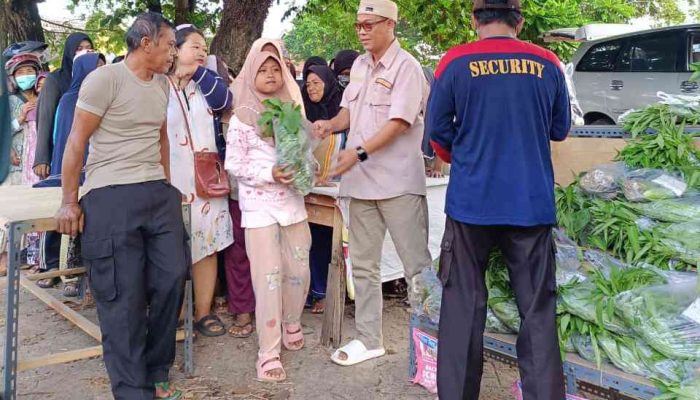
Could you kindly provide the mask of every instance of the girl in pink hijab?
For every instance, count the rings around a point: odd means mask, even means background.
[[[299,104],[301,100],[298,86],[274,49],[263,41],[257,41],[249,53],[240,74],[234,84],[234,107],[227,137],[226,170],[238,180],[239,201],[252,280],[256,304],[255,310],[259,349],[256,367],[258,381],[279,382],[286,379],[280,353],[283,345],[288,351],[300,351],[305,343],[300,321],[309,287],[309,251],[311,240],[304,200],[290,185],[293,172],[277,164],[274,139],[262,137],[257,122],[265,108],[262,101],[274,98]]]

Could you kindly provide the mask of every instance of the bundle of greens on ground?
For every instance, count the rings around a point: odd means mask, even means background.
[[[292,185],[301,195],[307,195],[313,187],[316,168],[316,163],[314,158],[311,138],[304,126],[300,107],[290,102],[283,102],[278,99],[269,99],[262,102],[266,108],[257,123],[261,128],[263,137],[274,138],[277,156],[277,163],[289,171],[293,171]]]

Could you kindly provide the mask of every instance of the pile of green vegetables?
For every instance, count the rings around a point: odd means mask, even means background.
[[[266,108],[258,121],[263,137],[274,138],[277,156],[277,164],[285,167],[285,171],[293,171],[292,185],[301,195],[307,195],[313,189],[316,165],[313,157],[310,138],[303,126],[303,120],[300,107],[290,102],[283,102],[278,99],[269,99],[262,102]]]
[[[557,239],[557,286],[558,300],[557,308],[558,334],[563,358],[566,352],[575,353],[600,367],[605,363],[612,364],[624,372],[649,378],[665,392],[664,398],[689,400],[695,397],[683,397],[681,393],[693,393],[686,390],[684,385],[692,384],[694,371],[700,367],[700,325],[682,315],[697,296],[695,286],[699,282],[696,273],[668,271],[643,263],[631,265],[597,250],[579,248],[579,252],[568,252],[569,261],[559,256],[568,244]],[[508,270],[501,253],[495,250],[490,257],[486,277],[486,283],[489,293],[486,330],[495,333],[517,333],[520,326],[520,317],[510,285]],[[572,270],[570,266],[579,264],[577,270]],[[677,393],[673,398],[669,393]]]
[[[623,128],[633,136],[618,154],[615,164],[600,166],[581,175],[569,186],[556,188],[555,196],[559,229],[555,231],[557,254],[558,333],[562,352],[573,352],[598,365],[609,363],[626,372],[651,379],[664,393],[659,399],[700,400],[700,324],[683,314],[698,297],[697,267],[700,263],[700,154],[691,135],[684,133],[685,126],[700,125],[700,102],[688,98],[655,105],[626,115]],[[503,257],[495,251],[490,258],[486,281],[489,292],[487,330],[500,333],[518,332],[520,319]]]

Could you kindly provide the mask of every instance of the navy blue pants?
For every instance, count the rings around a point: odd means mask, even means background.
[[[310,228],[312,237],[312,243],[310,253],[311,284],[309,295],[311,300],[325,299],[326,295],[328,271],[332,255],[332,248],[333,228],[314,224],[310,224]]]

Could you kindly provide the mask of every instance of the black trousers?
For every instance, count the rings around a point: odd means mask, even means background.
[[[488,295],[485,283],[485,274],[490,250],[495,247],[500,248],[506,259],[522,322],[516,346],[524,400],[561,400],[565,398],[565,387],[556,327],[556,293],[554,249],[550,226],[524,227],[502,226],[477,226],[460,223],[447,217],[440,259],[440,278],[444,286],[440,318],[438,352],[438,392],[441,400],[475,400],[479,398],[481,378],[483,371],[483,341]]]
[[[105,364],[111,381],[113,396],[118,400],[150,400],[154,398],[154,383],[168,381],[169,370],[175,358],[176,329],[184,292],[183,287],[187,270],[191,264],[190,249],[182,218],[180,192],[164,181],[150,182],[106,187],[90,191],[80,202],[85,214],[85,227],[82,239],[82,253],[87,269],[91,289],[96,302],[102,337]]]

